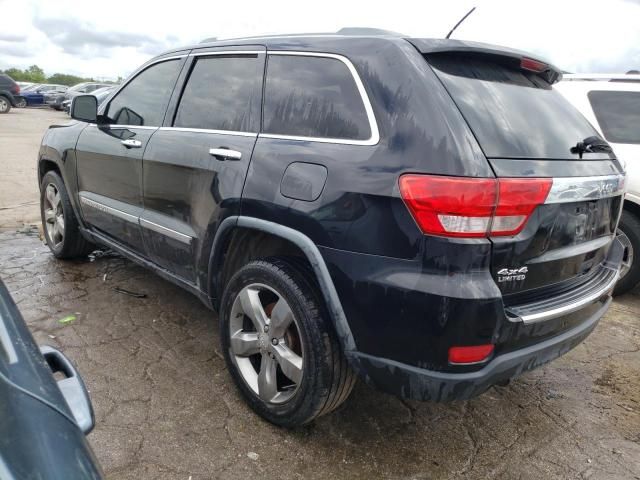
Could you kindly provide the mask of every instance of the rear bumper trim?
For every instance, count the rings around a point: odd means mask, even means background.
[[[624,253],[624,248],[616,236],[612,242],[606,259],[595,276],[586,283],[570,291],[560,295],[533,302],[507,307],[505,311],[508,319],[513,322],[521,322],[525,324],[531,324],[549,320],[575,312],[590,305],[604,297],[610,295],[620,275],[620,267]]]
[[[604,273],[598,280],[597,284],[592,286],[589,290],[579,297],[554,307],[541,310],[534,304],[524,305],[507,309],[507,312],[514,316],[509,316],[510,321],[521,321],[526,324],[540,322],[556,318],[574,312],[583,308],[598,300],[602,297],[610,294],[616,283],[619,277],[619,270],[605,267],[603,267]]]

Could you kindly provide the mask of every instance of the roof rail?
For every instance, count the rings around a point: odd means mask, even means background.
[[[567,80],[572,81],[572,80],[581,81],[602,81],[625,82],[640,82],[640,74],[600,74],[596,73],[578,74],[563,74],[563,80]]]
[[[340,35],[351,36],[349,35],[358,36],[373,36],[377,35],[382,36],[388,36],[407,37],[404,34],[397,32],[383,29],[366,27],[344,27],[335,32]]]

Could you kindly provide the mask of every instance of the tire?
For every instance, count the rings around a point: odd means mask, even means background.
[[[27,102],[25,98],[23,97],[19,98],[18,98],[16,102],[16,108],[26,108],[27,106]]]
[[[233,275],[222,297],[220,313],[220,337],[226,363],[232,378],[251,408],[270,423],[287,428],[301,426],[335,409],[348,398],[356,379],[343,354],[316,285],[310,280],[314,274],[292,261],[275,257],[250,262]],[[250,317],[245,311],[253,312]]]
[[[71,259],[86,256],[97,247],[89,242],[81,235],[78,222],[70,202],[67,190],[62,179],[56,171],[50,171],[45,174],[41,183],[40,201],[41,219],[46,243],[55,257],[61,259]]]
[[[11,108],[11,103],[7,97],[0,95],[0,114],[5,114],[10,112]]]
[[[636,286],[640,281],[640,218],[625,209],[618,227],[619,238],[627,248],[623,262],[623,267],[621,271],[621,277],[614,289],[613,293],[614,297],[628,292]]]

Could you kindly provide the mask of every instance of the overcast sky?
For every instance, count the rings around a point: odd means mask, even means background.
[[[451,37],[501,44],[531,51],[543,56],[565,70],[576,72],[621,72],[640,67],[640,0],[474,0],[371,1],[325,0],[318,2],[292,1],[217,1],[109,0],[105,2],[66,0],[0,0],[0,11],[4,12],[0,34],[0,69],[38,64],[49,75],[57,72],[99,77],[114,78],[120,75],[125,76],[150,57],[166,49],[199,41],[208,37],[224,38],[263,34],[303,32],[333,32],[344,26],[382,28],[422,37],[443,37],[462,15],[474,5],[478,8]]]

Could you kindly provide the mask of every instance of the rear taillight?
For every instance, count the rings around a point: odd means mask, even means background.
[[[12,93],[15,95],[19,95],[21,90],[20,91],[20,86],[16,84],[16,86],[15,84],[12,90]]]
[[[517,178],[501,179],[452,177],[409,174],[400,177],[399,185],[401,195],[416,222],[424,234],[465,238],[515,235],[523,229],[529,217],[538,205],[544,203],[552,184],[552,179],[525,179]]]

